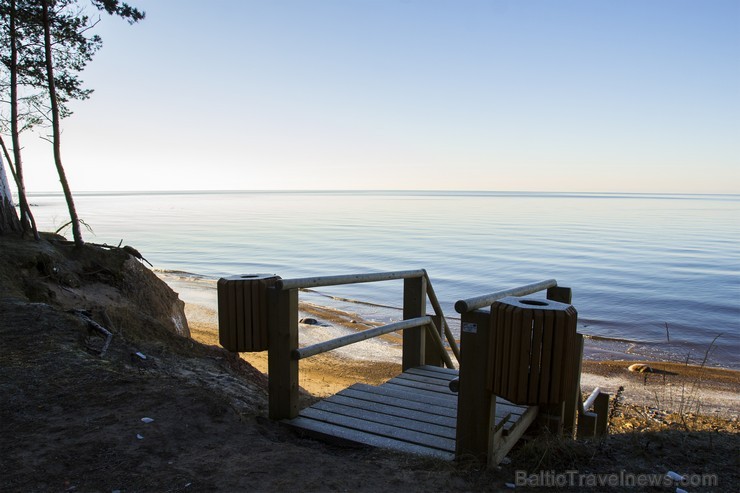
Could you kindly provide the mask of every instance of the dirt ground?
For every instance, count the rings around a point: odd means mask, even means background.
[[[507,491],[525,471],[527,475],[550,472],[657,474],[709,474],[717,478],[717,486],[685,488],[689,491],[732,491],[739,482],[737,407],[707,415],[686,410],[676,415],[621,394],[612,413],[611,434],[605,439],[575,442],[532,433],[522,440],[502,466],[490,470],[473,463],[450,463],[372,449],[327,443],[303,438],[267,418],[266,378],[258,352],[247,361],[215,346],[213,326],[185,321],[185,307],[164,283],[124,251],[89,247],[80,250],[55,241],[36,242],[0,236],[0,492],[134,492],[431,491]],[[327,356],[302,361],[304,401],[336,391],[356,381],[381,381],[398,373],[397,364],[388,362],[372,364]],[[714,390],[738,395],[738,374],[672,368],[675,385],[700,385],[697,400]],[[661,374],[628,374],[622,361],[597,365],[605,378],[619,378],[625,386],[668,385]],[[570,491],[676,491],[661,485],[642,489],[585,485],[563,488]],[[106,336],[95,324],[107,328],[112,336],[106,349]],[[520,484],[516,489],[537,490]]]

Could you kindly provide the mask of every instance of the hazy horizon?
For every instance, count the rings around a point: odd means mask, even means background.
[[[592,196],[619,197],[626,196],[647,197],[651,196],[660,197],[664,196],[668,197],[713,196],[740,197],[740,193],[666,192],[596,191],[538,190],[490,190],[476,189],[464,190],[442,189],[361,189],[356,189],[171,189],[149,190],[145,189],[131,190],[86,190],[72,191],[73,195],[135,195],[158,194],[205,194],[212,193],[216,194],[265,193],[295,193],[318,194],[322,193],[333,194],[347,194],[351,193],[372,194],[376,193],[403,194],[435,194],[452,195],[456,194],[467,195],[475,194],[490,195],[521,195],[570,196],[574,197],[581,196],[594,197]],[[41,195],[63,195],[62,190],[41,190],[28,192],[28,196]],[[12,196],[16,196],[15,190]]]

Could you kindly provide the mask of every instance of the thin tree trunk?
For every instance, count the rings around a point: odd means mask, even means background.
[[[11,0],[10,4],[11,8],[9,23],[10,31],[11,54],[10,67],[10,79],[11,139],[12,139],[15,168],[14,176],[18,191],[18,196],[20,208],[20,223],[23,233],[28,233],[30,229],[35,239],[39,240],[39,236],[35,221],[31,213],[25,190],[18,123],[17,59],[18,59],[16,22],[17,15],[16,4],[15,0]]]
[[[11,232],[16,232],[21,231],[20,223],[13,204],[9,186],[7,180],[4,166],[0,157],[0,234],[5,234]]]
[[[38,240],[40,239],[35,219],[30,208],[30,204],[28,203],[24,185],[14,168],[13,164],[13,160],[1,135],[0,138],[0,147],[1,147],[14,181],[19,192],[19,204],[22,214],[25,209],[25,215],[30,222],[31,230],[35,239]],[[28,233],[28,227],[23,227],[22,220],[19,223],[19,228],[24,234]]]
[[[49,94],[52,117],[52,137],[55,163],[68,207],[70,218],[72,224],[73,238],[76,246],[80,246],[84,244],[80,229],[80,222],[75,207],[72,195],[63,166],[61,156],[60,133],[60,117],[55,86],[51,44],[50,22],[49,9],[49,0],[42,0],[45,54]]]

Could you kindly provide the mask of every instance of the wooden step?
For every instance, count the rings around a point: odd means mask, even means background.
[[[454,459],[457,415],[457,396],[448,389],[449,382],[458,376],[457,370],[427,366],[410,369],[380,386],[356,384],[301,411],[298,417],[284,422],[304,433],[326,439],[348,442],[448,460]],[[528,425],[531,421],[531,408],[516,405],[499,398],[496,407],[496,422],[503,436],[512,435],[513,442],[525,431],[517,424]]]

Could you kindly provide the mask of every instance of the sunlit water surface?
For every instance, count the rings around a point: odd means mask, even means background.
[[[250,273],[273,273],[285,278],[425,268],[452,326],[457,329],[454,301],[549,278],[572,288],[579,317],[579,332],[607,340],[590,341],[591,355],[619,353],[701,363],[708,351],[709,364],[740,369],[740,195],[567,194],[442,192],[214,192],[148,193],[76,194],[78,214],[94,231],[85,235],[89,242],[133,245],[159,270],[182,272],[168,275],[173,282],[191,282],[194,288],[182,296],[188,301],[215,304],[215,280],[223,276]],[[379,320],[399,319],[399,310],[335,301],[322,293],[400,308],[401,281],[322,288],[319,294],[301,294],[310,301],[331,305]],[[61,195],[37,194],[31,197],[37,222],[42,230],[52,230],[68,220]]]

